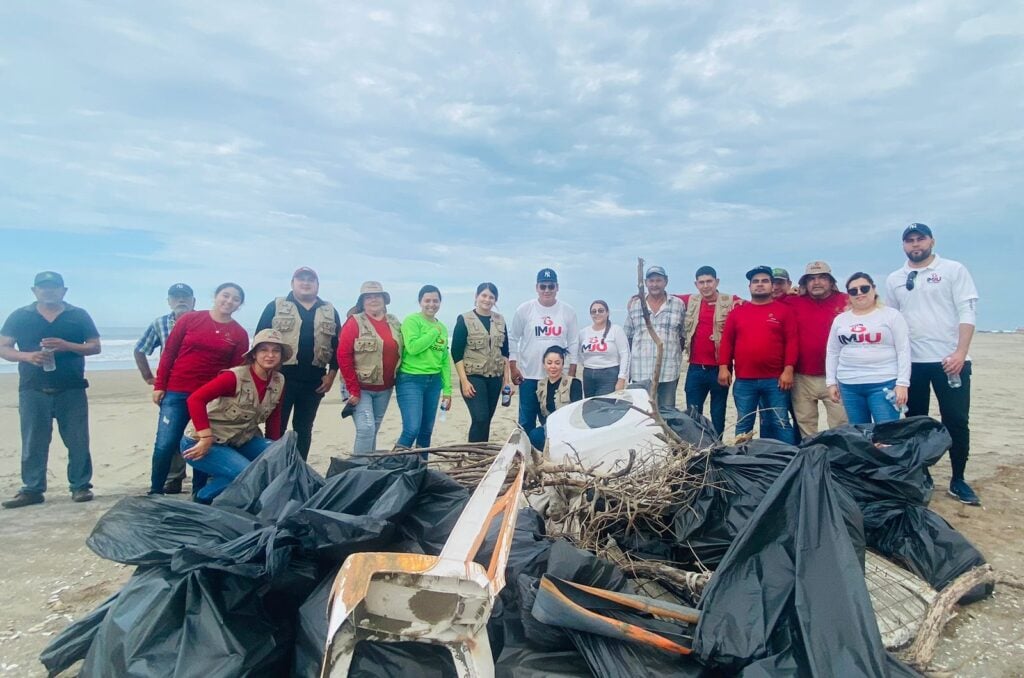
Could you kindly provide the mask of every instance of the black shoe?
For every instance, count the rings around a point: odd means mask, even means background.
[[[87,489],[80,489],[72,491],[72,501],[78,503],[82,503],[94,500],[94,495],[92,491],[86,488]]]
[[[44,502],[44,495],[27,492],[18,492],[13,499],[0,503],[4,509],[13,509],[36,504],[40,504]]]
[[[950,482],[948,493],[952,497],[967,505],[977,506],[981,505],[980,499],[968,484],[962,479],[955,479]]]
[[[180,494],[182,491],[182,479],[177,479],[168,480],[164,485],[163,490],[164,494]]]

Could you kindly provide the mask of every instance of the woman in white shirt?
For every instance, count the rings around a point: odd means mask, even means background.
[[[908,324],[898,310],[881,305],[873,279],[867,273],[859,272],[852,275],[846,283],[851,308],[835,318],[829,334],[826,358],[826,383],[832,400],[844,404],[850,424],[878,423],[897,420],[907,400],[911,368]]]
[[[591,326],[583,328],[578,335],[583,367],[583,389],[585,397],[604,395],[624,388],[629,367],[630,347],[624,331],[621,326],[613,325],[610,320],[608,304],[602,300],[595,300],[590,306]]]

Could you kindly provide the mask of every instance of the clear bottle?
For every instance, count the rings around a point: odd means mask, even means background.
[[[447,414],[448,408],[443,401],[440,406],[440,410],[439,421],[441,422],[445,422],[447,418]]]
[[[504,408],[510,406],[511,402],[511,397],[512,391],[511,386],[506,384],[502,389],[501,400],[501,404]]]
[[[896,395],[894,389],[883,388],[883,392],[887,401],[902,415],[905,415],[907,411],[907,405],[898,406],[896,403]]]
[[[54,349],[44,347],[40,349],[44,355],[44,362],[41,368],[46,372],[51,372],[56,370],[56,365],[55,360]]]
[[[962,380],[960,374],[947,374],[948,384],[950,388],[956,389],[962,387]]]

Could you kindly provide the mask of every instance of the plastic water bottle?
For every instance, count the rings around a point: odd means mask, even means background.
[[[44,347],[40,349],[44,355],[45,360],[41,368],[46,372],[50,372],[55,371],[56,367],[55,360],[54,349]]]
[[[905,415],[908,409],[906,405],[898,406],[896,403],[896,395],[894,389],[884,388],[883,392],[887,401],[902,415]]]
[[[959,374],[947,374],[949,387],[954,389],[962,387],[962,382],[961,378]]]
[[[439,421],[441,422],[445,422],[447,418],[447,413],[448,407],[442,402],[440,406],[440,410]]]
[[[505,385],[502,390],[501,400],[501,404],[504,408],[510,406],[511,402],[511,398],[512,390],[510,385]]]

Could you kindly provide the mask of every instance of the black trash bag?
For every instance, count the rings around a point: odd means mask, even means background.
[[[241,510],[267,522],[276,522],[298,509],[324,486],[324,479],[302,460],[296,445],[297,437],[293,431],[288,431],[278,440],[274,442],[237,477],[212,503],[215,507]]]
[[[495,678],[592,678],[593,675],[582,655],[574,649],[570,650],[546,652],[523,646],[507,647],[495,663]]]
[[[829,459],[833,477],[848,490],[862,507],[870,502],[897,499],[925,506],[930,500],[934,485],[928,469],[942,457],[951,444],[951,439],[946,429],[936,420],[923,416],[875,425],[845,425],[819,433],[802,444],[803,449],[817,443],[829,449]]]
[[[804,675],[887,676],[916,675],[889,657],[883,646],[861,569],[836,498],[824,448],[813,445],[795,457],[774,484],[724,556],[700,601],[701,617],[694,642],[694,654],[703,664],[732,674],[755,675]]]
[[[969,541],[939,515],[927,508],[897,501],[880,501],[869,505],[863,511],[867,536],[871,546],[887,557],[897,562],[926,581],[940,592],[956,578],[974,568],[986,563],[985,558]],[[988,597],[994,590],[993,584],[979,584],[968,592],[959,600],[959,604],[967,604]]]
[[[740,446],[716,449],[696,459],[689,469],[690,474],[706,477],[706,482],[697,492],[697,496],[676,512],[672,520],[673,537],[676,545],[673,560],[684,566],[700,563],[711,569],[715,568],[737,535],[757,509],[768,490],[797,453],[797,448],[774,440],[758,439]]]
[[[299,608],[298,618],[291,675],[297,677],[318,676],[321,668],[327,639],[328,603],[333,585],[341,566],[339,565],[325,575]]]
[[[54,676],[63,672],[78,661],[85,658],[97,632],[120,593],[114,594],[87,615],[74,621],[59,634],[40,654],[40,660],[48,670],[48,676]]]
[[[698,449],[703,449],[721,443],[720,437],[715,430],[711,421],[694,407],[690,407],[685,413],[675,408],[661,407],[659,411],[668,426],[684,441],[693,445]]]
[[[450,534],[469,499],[469,491],[442,472],[428,469],[424,476],[414,501],[403,518],[397,521],[398,535],[401,541],[396,541],[392,549],[404,552],[417,552],[433,555],[439,555]]]

